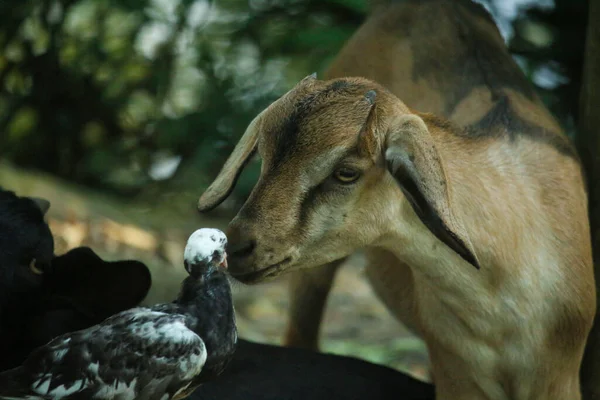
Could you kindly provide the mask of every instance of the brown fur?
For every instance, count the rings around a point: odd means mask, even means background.
[[[578,373],[584,345],[596,308],[586,198],[580,164],[569,142],[509,56],[495,26],[484,11],[464,1],[433,0],[422,2],[404,1],[378,7],[342,51],[330,69],[329,76],[364,75],[379,82],[357,77],[320,81],[309,76],[255,119],[214,184],[199,200],[200,210],[212,209],[222,201],[236,180],[222,178],[236,176],[251,152],[255,140],[263,160],[261,175],[250,197],[230,225],[230,271],[236,278],[252,284],[288,272],[329,265],[320,272],[295,276],[295,286],[304,285],[294,302],[287,343],[314,347],[324,302],[339,261],[359,248],[365,248],[368,261],[367,271],[374,288],[395,316],[424,338],[429,350],[438,399],[580,399]],[[342,184],[334,179],[339,168],[358,170],[361,176],[353,184]],[[374,100],[366,94],[373,90],[377,93]]]

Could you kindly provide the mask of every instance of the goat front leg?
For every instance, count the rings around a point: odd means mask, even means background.
[[[391,314],[413,334],[422,340],[422,335],[418,326],[416,298],[413,273],[408,265],[397,258],[390,252],[386,250],[375,248],[370,248],[366,253],[367,263],[365,272],[368,279],[375,294],[383,303]],[[431,382],[435,378],[429,364],[428,371]]]
[[[284,346],[296,347],[319,351],[319,331],[328,295],[330,291],[337,271],[346,259],[344,258],[318,267],[301,270],[292,273],[289,286],[290,302],[289,318],[284,341]]]

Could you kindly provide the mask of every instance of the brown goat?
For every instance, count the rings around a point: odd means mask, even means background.
[[[586,195],[580,163],[574,149],[508,53],[495,24],[483,8],[466,0],[382,2],[340,53],[329,70],[328,77],[363,76],[322,81],[308,76],[254,119],[215,180],[199,200],[200,211],[212,209],[226,198],[248,158],[257,150],[262,159],[261,175],[252,193],[229,227],[229,266],[233,277],[252,284],[295,270],[295,298],[287,343],[315,345],[320,315],[337,266],[357,249],[364,248],[368,259],[367,274],[375,290],[394,315],[424,339],[429,351],[437,399],[581,399],[578,374],[584,346],[596,309]]]

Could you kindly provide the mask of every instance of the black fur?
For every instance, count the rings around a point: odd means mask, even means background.
[[[44,215],[35,202],[28,198],[18,197],[15,193],[0,189],[0,355],[0,370],[10,366],[22,352],[21,348],[27,344],[27,334],[24,323],[24,316],[30,315],[39,304],[43,280],[42,276],[33,273],[29,266],[32,260],[36,258],[38,267],[46,269],[53,259],[54,244],[50,229],[44,221]]]
[[[469,129],[469,133],[471,137],[488,136],[484,133],[491,132],[503,132],[500,128],[504,128],[509,140],[513,141],[517,139],[517,135],[527,131],[527,138],[537,141],[548,143],[562,154],[566,155],[575,159],[579,159],[579,156],[573,144],[567,136],[559,135],[527,121],[521,118],[512,111],[509,98],[503,95],[498,100],[495,105],[488,113]]]
[[[190,396],[188,400],[308,400],[435,400],[435,391],[433,385],[418,380],[392,369],[350,357],[319,353],[307,350],[262,344],[240,339],[236,352],[229,366],[217,380],[205,383]]]

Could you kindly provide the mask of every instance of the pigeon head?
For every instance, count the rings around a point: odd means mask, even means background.
[[[227,268],[227,256],[225,251],[227,240],[225,233],[217,229],[209,228],[202,228],[194,232],[189,238],[186,245],[184,253],[184,265],[187,272],[195,279],[205,277],[216,271]]]

